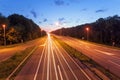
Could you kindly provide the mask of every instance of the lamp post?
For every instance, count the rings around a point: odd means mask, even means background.
[[[89,28],[87,26],[86,30],[87,34],[87,42],[89,39]]]
[[[6,33],[5,30],[6,32],[5,28],[6,30],[6,25],[4,23],[2,26],[4,30],[4,46],[6,46]]]
[[[43,30],[41,28],[41,36],[42,38],[42,34]]]

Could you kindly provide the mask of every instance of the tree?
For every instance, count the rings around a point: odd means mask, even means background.
[[[6,33],[7,41],[11,42],[10,43],[10,44],[19,42],[18,33],[14,28],[10,28],[7,34]]]
[[[85,40],[86,38],[86,32],[85,30],[86,26],[89,26],[90,30],[89,35],[89,41],[91,41],[95,42],[109,45],[113,45],[114,42],[115,44],[115,46],[120,46],[120,17],[117,15],[116,15],[112,17],[102,18],[101,18],[92,23],[80,25],[74,27],[68,28],[64,28],[64,31],[61,33],[68,36],[79,38],[82,39],[83,36],[84,38]],[[52,32],[53,33],[59,35],[59,31],[63,29],[59,29]]]
[[[4,34],[2,25],[5,24],[6,26],[5,31],[6,29],[6,40],[7,44],[20,43],[22,40],[22,42],[25,41],[23,42],[27,41],[41,37],[41,31],[40,27],[36,24],[30,19],[27,18],[22,15],[17,14],[13,14],[7,17],[8,18],[4,17],[0,12],[0,45],[4,44],[3,43],[3,37],[4,39],[3,32]],[[45,36],[45,31],[43,32],[44,34]]]
[[[3,29],[3,24],[6,25],[6,30],[7,30],[9,23],[8,19],[0,13],[0,45],[2,45],[4,40],[3,37],[4,39],[4,35],[3,32],[4,34]]]

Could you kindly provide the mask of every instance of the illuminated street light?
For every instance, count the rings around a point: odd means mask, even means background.
[[[89,28],[87,26],[86,30],[89,31]]]
[[[89,28],[88,27],[86,28],[87,34],[87,42],[89,38]]]
[[[2,26],[4,30],[4,46],[6,46],[6,31],[5,33],[6,25],[4,23]]]

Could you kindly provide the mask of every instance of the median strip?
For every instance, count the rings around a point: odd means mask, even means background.
[[[20,70],[27,60],[31,55],[37,48],[38,47],[33,46],[32,47],[26,48],[24,51],[18,52],[14,55],[5,61],[1,62],[0,65],[0,80],[12,80],[13,78],[14,77],[15,77]]]

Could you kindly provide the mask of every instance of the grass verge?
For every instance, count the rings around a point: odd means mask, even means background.
[[[66,51],[68,53],[73,57],[77,58],[78,59],[85,65],[95,74],[102,80],[104,80],[98,75],[89,67],[87,66],[91,66],[97,69],[103,73],[105,75],[112,80],[120,80],[120,78],[112,73],[108,70],[103,67],[94,61],[93,60],[82,53],[73,48],[64,42],[60,40],[55,37],[54,37],[56,40]]]
[[[23,51],[15,53],[15,55],[14,55],[5,61],[1,62],[0,65],[0,80],[5,80],[16,68],[28,55],[33,49],[34,48],[36,47],[34,46],[27,48]],[[25,63],[27,61],[25,61],[15,73],[12,77],[15,77]],[[12,78],[9,80],[14,80]],[[30,57],[30,56],[29,55],[29,57]]]

